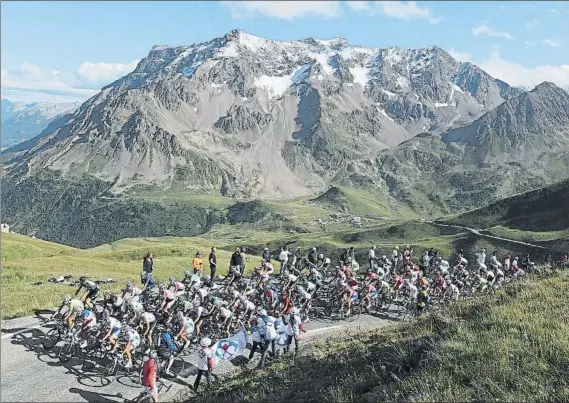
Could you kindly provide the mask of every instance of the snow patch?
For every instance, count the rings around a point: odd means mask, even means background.
[[[265,48],[267,44],[267,40],[262,38],[247,34],[248,33],[241,32],[239,35],[239,43],[243,45],[248,48],[254,52],[259,50]]]
[[[214,88],[219,88],[227,84],[227,81],[222,82],[224,83],[218,84],[213,83],[210,85]]]
[[[365,67],[354,67],[349,69],[350,73],[352,74],[354,78],[353,82],[359,84],[363,87],[365,88],[366,84],[369,80],[368,73],[369,73],[369,69]]]
[[[397,77],[396,82],[400,87],[404,88],[409,86],[409,80],[406,78],[402,76],[398,76],[400,77]]]
[[[446,107],[449,106],[447,103],[439,103],[437,102],[434,104],[436,108]]]
[[[220,48],[219,56],[222,57],[237,57],[239,56],[237,48],[235,44],[236,43],[230,43],[229,45],[221,49]]]
[[[309,56],[310,57],[317,61],[322,67],[322,71],[327,75],[331,75],[334,73],[334,69],[330,66],[328,62],[329,58],[327,54],[310,53]]]
[[[280,77],[276,77],[264,75],[258,78],[255,78],[254,83],[255,87],[261,88],[267,90],[269,94],[269,98],[277,97],[282,95],[292,84],[292,80],[290,75]]]
[[[454,84],[452,84],[452,88],[457,91],[464,94],[464,92],[458,85]]]
[[[382,115],[387,118],[391,121],[394,121],[386,112],[384,109],[379,109],[381,108],[377,107],[377,111]]]

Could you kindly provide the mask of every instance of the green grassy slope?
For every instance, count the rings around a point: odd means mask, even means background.
[[[569,276],[564,274],[545,280],[525,280],[489,297],[482,297],[453,304],[446,311],[411,322],[382,328],[374,331],[343,333],[341,337],[319,340],[313,345],[311,353],[294,361],[290,358],[270,364],[266,369],[258,371],[243,371],[231,378],[218,382],[213,390],[199,396],[188,396],[189,402],[228,402],[241,401],[266,402],[280,401],[297,402],[315,402],[442,401],[453,402],[476,401],[569,401],[569,321],[562,319],[568,310]]]
[[[536,232],[567,230],[569,226],[569,179],[553,185],[504,199],[472,211],[450,217],[445,217],[441,221],[477,228],[487,228],[500,225],[504,227]]]

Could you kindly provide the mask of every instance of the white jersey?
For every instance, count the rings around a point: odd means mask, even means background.
[[[376,258],[375,254],[375,250],[371,249],[370,248],[368,255],[368,259],[371,260],[375,259]]]
[[[395,260],[397,259],[399,254],[397,250],[395,248],[392,252],[392,259]]]
[[[127,333],[127,338],[129,343],[133,344],[134,347],[138,347],[138,346],[140,343],[140,336],[138,332],[134,329],[130,328]]]
[[[410,296],[411,299],[413,300],[417,299],[418,294],[418,290],[416,286],[413,284],[409,284]]]
[[[117,319],[113,317],[109,317],[108,322],[108,327],[112,330],[117,329],[118,327],[119,331],[122,325],[121,322]]]
[[[224,307],[220,307],[220,313],[223,317],[227,319],[232,317],[233,315],[233,313],[228,309]]]
[[[140,302],[132,300],[131,302],[131,306],[134,312],[135,312],[139,313],[144,312],[144,307]]]
[[[476,254],[477,258],[477,262],[479,265],[483,265],[485,262],[486,258],[486,254],[482,252]]]
[[[185,317],[184,317],[182,321],[182,326],[183,330],[187,333],[192,333],[194,330],[195,326],[194,322],[191,318]]]
[[[299,335],[300,333],[300,329],[299,327],[301,323],[301,319],[299,315],[290,315],[286,331],[288,336]],[[294,324],[293,326],[293,322],[295,322]]]
[[[141,318],[145,321],[151,323],[155,321],[156,319],[155,315],[152,313],[148,312],[144,312],[143,314],[142,312]]]
[[[267,321],[265,324],[265,331],[266,339],[269,340],[273,340],[277,338],[277,333],[275,328],[274,323],[276,319],[273,317],[269,316]]]

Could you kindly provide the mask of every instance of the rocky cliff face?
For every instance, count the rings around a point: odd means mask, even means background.
[[[140,183],[166,188],[175,183],[199,191],[211,191],[238,197],[290,198],[314,193],[340,178],[357,185],[379,184],[377,165],[373,162],[381,151],[398,145],[423,132],[439,133],[468,124],[521,92],[490,76],[472,64],[456,62],[448,53],[437,47],[407,50],[395,48],[369,49],[350,45],[343,39],[327,40],[308,39],[295,42],[277,42],[255,37],[239,31],[233,31],[224,36],[205,43],[179,47],[155,46],[133,72],[109,85],[83,105],[65,125],[55,127],[24,148],[4,156],[6,174],[19,180],[46,170],[55,170],[70,178],[87,174],[112,183],[114,191],[118,192]]]

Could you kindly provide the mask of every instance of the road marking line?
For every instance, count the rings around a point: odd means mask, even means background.
[[[4,339],[10,338],[14,336],[25,332],[31,330],[43,327],[44,326],[40,324],[29,328],[25,328],[13,333],[6,334],[1,337],[2,341]]]

